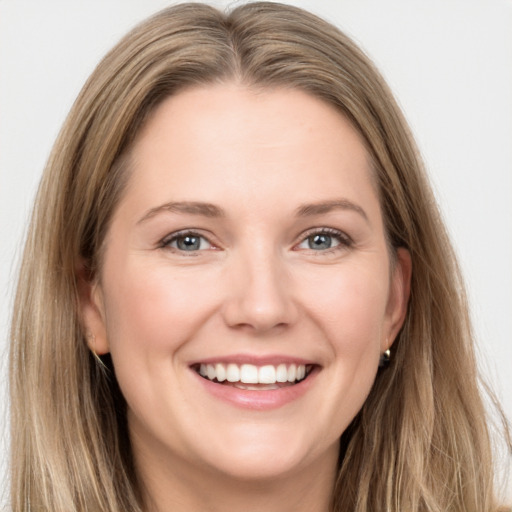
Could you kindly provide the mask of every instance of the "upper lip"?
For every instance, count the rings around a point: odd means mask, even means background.
[[[239,365],[246,364],[251,364],[256,366],[273,365],[285,364],[308,365],[319,365],[315,361],[295,356],[275,354],[271,355],[259,355],[237,354],[231,354],[227,355],[204,358],[192,361],[189,366],[195,366],[199,364],[205,364],[230,363]]]

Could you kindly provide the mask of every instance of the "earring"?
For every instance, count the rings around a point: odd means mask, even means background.
[[[384,368],[388,367],[390,363],[390,359],[391,353],[389,349],[388,349],[382,353],[380,357],[379,366],[379,368]]]

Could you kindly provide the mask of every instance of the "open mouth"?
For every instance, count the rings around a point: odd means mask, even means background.
[[[270,390],[293,386],[306,379],[312,371],[315,365],[310,364],[306,365],[302,364],[285,364],[256,366],[251,364],[219,363],[214,364],[198,364],[191,366],[200,376],[212,382],[223,385],[245,390]]]

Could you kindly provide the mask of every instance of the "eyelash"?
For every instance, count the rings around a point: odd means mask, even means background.
[[[332,228],[322,227],[324,228],[314,228],[301,235],[301,240],[295,247],[304,243],[311,237],[318,235],[326,235],[337,240],[338,245],[323,250],[305,249],[317,255],[322,255],[334,253],[349,248],[353,245],[353,240],[345,233],[339,230]]]
[[[159,248],[171,250],[182,255],[192,256],[196,256],[201,252],[212,248],[215,249],[217,248],[208,238],[196,231],[190,230],[185,230],[173,233],[163,239],[159,244]],[[311,237],[318,235],[326,235],[337,240],[338,245],[321,250],[310,249],[304,249],[319,255],[332,253],[349,248],[353,245],[353,240],[343,232],[336,229],[323,227],[324,228],[314,228],[302,234],[299,243],[294,245],[294,249],[305,242]],[[179,239],[188,237],[203,239],[211,246],[207,249],[200,249],[189,251],[184,250],[177,247],[171,247],[171,244]]]
[[[206,237],[195,231],[191,230],[186,230],[173,233],[166,237],[159,243],[159,247],[165,249],[169,249],[181,254],[190,253],[186,256],[196,256],[201,250],[190,251],[186,251],[175,247],[171,247],[172,243],[180,239],[188,237],[193,238],[198,238],[204,240],[206,240],[211,247],[215,248],[215,245]]]

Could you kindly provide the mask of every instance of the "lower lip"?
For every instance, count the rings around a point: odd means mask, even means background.
[[[191,370],[207,392],[217,398],[232,405],[242,408],[257,410],[270,410],[279,408],[304,396],[311,386],[318,372],[318,368],[316,366],[304,380],[294,385],[272,390],[245,390],[230,386],[216,383],[202,377],[195,370]]]

